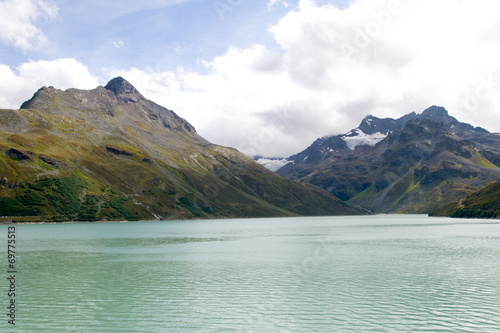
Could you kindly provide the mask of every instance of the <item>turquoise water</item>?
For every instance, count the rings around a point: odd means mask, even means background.
[[[500,332],[500,221],[458,220],[420,216],[371,216],[367,217],[341,217],[118,223],[28,225],[17,225],[16,327],[14,331],[5,316],[0,324],[1,332],[328,332]],[[0,301],[3,310],[8,306],[7,258],[5,249]],[[7,226],[0,226],[0,246],[6,248]]]

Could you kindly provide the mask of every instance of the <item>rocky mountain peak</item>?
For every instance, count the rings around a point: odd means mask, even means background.
[[[413,112],[398,119],[382,119],[372,116],[365,117],[359,126],[344,135],[322,138],[316,141],[304,151],[289,158],[290,162],[276,172],[286,178],[319,186],[338,197],[376,212],[427,213],[450,202],[456,202],[492,181],[500,179],[500,137],[490,133],[487,130],[464,123],[449,115],[444,107],[432,106],[420,114]],[[344,143],[344,149],[333,148],[342,146],[338,143]]]
[[[122,77],[115,77],[104,86],[99,86],[94,89],[86,90],[70,88],[63,91],[52,87],[43,87],[36,92],[32,98],[24,103],[20,108],[40,111],[44,113],[84,119],[98,128],[108,131],[113,131],[117,129],[106,122],[103,122],[101,116],[108,116],[115,119],[115,125],[132,127],[139,126],[148,126],[156,124],[174,133],[184,133],[197,140],[205,142],[203,138],[197,135],[195,128],[184,119],[180,117],[172,111],[147,99],[131,84]]]
[[[425,116],[429,117],[434,116],[439,116],[444,117],[449,116],[449,114],[447,110],[443,107],[441,106],[433,105],[422,112],[422,115]]]
[[[387,134],[392,131],[393,131],[396,126],[396,120],[389,118],[384,118],[384,119],[369,115],[363,119],[358,128],[364,133],[370,135],[377,133]]]
[[[435,105],[430,107],[423,111],[420,117],[422,118],[426,118],[437,122],[441,122],[447,124],[454,124],[458,123],[457,119],[449,115],[448,111],[443,107],[437,106]]]
[[[119,76],[109,81],[104,88],[109,91],[113,93],[118,97],[123,98],[125,102],[136,102],[139,100],[144,98],[135,87],[126,80]]]

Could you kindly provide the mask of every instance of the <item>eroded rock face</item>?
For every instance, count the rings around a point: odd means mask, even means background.
[[[43,155],[39,155],[40,160],[41,160],[46,163],[53,166],[59,166],[60,162],[57,160],[53,158]]]
[[[125,150],[109,146],[106,146],[105,148],[107,151],[117,155],[131,156],[135,155],[134,154]]]
[[[20,116],[13,110],[0,110],[0,131],[15,133],[23,132],[29,128],[29,123],[24,118]]]
[[[10,149],[6,151],[6,154],[11,157],[17,160],[32,160],[32,156],[36,155],[32,152],[23,152],[14,148],[10,148]]]

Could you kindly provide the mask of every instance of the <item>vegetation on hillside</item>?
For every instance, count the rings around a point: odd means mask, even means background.
[[[447,205],[438,209],[431,213],[431,215],[438,216],[448,216],[456,218],[500,218],[500,182],[494,182],[488,186],[470,195],[461,201]]]
[[[123,79],[115,79],[107,86],[88,91],[72,89],[62,91],[52,88],[42,88],[19,110],[0,110],[0,217],[16,221],[127,220],[286,216],[307,215],[340,215],[363,214],[368,211],[342,202],[327,192],[313,186],[289,181],[266,169],[234,149],[213,145],[198,135],[191,125],[171,111],[147,100]]]

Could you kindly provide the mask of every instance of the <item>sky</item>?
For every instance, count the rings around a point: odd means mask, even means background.
[[[41,87],[92,89],[122,75],[147,98],[175,112],[195,126],[199,134],[214,143],[236,148],[247,154],[271,157],[287,157],[304,149],[319,137],[345,133],[354,128],[368,115],[397,118],[414,111],[420,113],[431,105],[444,106],[456,119],[500,133],[500,2],[496,0],[150,0],[141,1],[78,0],[0,0],[0,108],[17,108]]]

